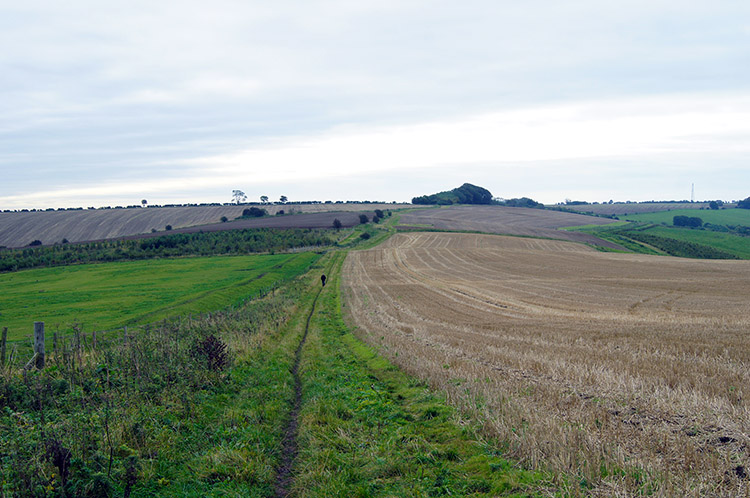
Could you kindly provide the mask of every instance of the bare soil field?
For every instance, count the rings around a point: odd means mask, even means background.
[[[293,228],[313,228],[324,229],[333,227],[333,221],[338,218],[341,223],[342,227],[352,227],[360,224],[359,212],[329,212],[307,213],[270,217],[252,218],[188,227],[165,232],[148,233],[122,237],[124,239],[139,239],[163,236],[167,234],[208,232],[239,229],[268,228],[288,229]],[[374,215],[374,211],[361,211],[370,218]]]
[[[645,202],[643,203],[624,203],[602,204],[576,205],[562,206],[563,208],[584,213],[590,213],[607,216],[614,215],[619,216],[623,215],[667,211],[679,209],[708,209],[710,204],[701,202],[689,203],[683,203]]]
[[[217,223],[225,216],[231,221],[240,216],[247,205],[228,205],[226,206],[205,206],[142,208],[22,212],[0,213],[0,246],[13,247],[23,247],[35,240],[40,240],[44,245],[60,242],[64,239],[73,242],[108,239],[140,234],[150,233],[153,229],[163,232],[167,224],[175,229]],[[355,204],[302,204],[268,205],[260,206],[274,216],[282,208],[286,214],[297,213],[318,213],[336,211],[354,212],[392,209],[405,206],[389,204]],[[293,222],[283,221],[280,226],[287,227],[297,227]],[[274,226],[275,222],[264,222]]]
[[[343,273],[344,309],[360,337],[376,347],[399,366],[447,393],[449,400],[484,422],[487,430],[507,445],[507,452],[529,466],[551,470],[562,476],[559,484],[572,493],[599,496],[750,496],[750,299],[750,263],[745,261],[715,261],[598,252],[585,246],[568,242],[487,235],[412,232],[397,234],[377,248],[348,254]]]
[[[438,229],[474,231],[500,234],[550,238],[574,241],[623,250],[621,246],[588,234],[558,230],[563,227],[590,225],[604,225],[614,222],[612,220],[564,212],[538,209],[495,206],[460,206],[433,209],[417,210],[402,215],[399,222],[403,226],[430,227]]]

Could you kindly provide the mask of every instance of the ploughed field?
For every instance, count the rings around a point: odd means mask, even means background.
[[[671,496],[743,496],[750,492],[750,319],[750,263],[743,261],[713,261],[598,252],[579,243],[489,235],[401,232],[374,249],[348,254],[343,273],[344,308],[362,337],[403,368],[447,392],[451,401],[483,419],[488,429],[506,443],[508,452],[526,463],[560,472],[603,495],[646,493]]]
[[[60,211],[0,212],[0,246],[23,247],[38,239],[45,245],[58,243],[65,239],[71,242],[102,240],[142,234],[150,234],[154,229],[164,234],[166,225],[171,225],[177,233],[181,228],[185,231],[211,231],[241,228],[331,228],[334,218],[339,218],[344,227],[359,223],[358,211],[366,212],[370,218],[374,209],[388,210],[403,206],[388,204],[312,204],[256,205],[274,216],[283,209],[287,215],[234,221],[221,223],[222,216],[235,220],[250,205],[196,206],[74,210]]]
[[[609,219],[593,217],[579,214],[548,210],[497,206],[454,206],[437,209],[416,210],[403,214],[400,219],[401,228],[416,227],[449,230],[458,230],[570,240],[615,249],[626,250],[623,247],[589,234],[559,230],[564,227],[588,225],[605,225],[614,222]]]

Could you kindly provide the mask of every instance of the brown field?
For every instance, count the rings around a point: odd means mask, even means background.
[[[133,235],[151,233],[152,229],[163,231],[168,224],[175,229],[218,223],[223,215],[232,220],[240,216],[247,205],[226,205],[224,206],[205,206],[109,209],[70,211],[0,212],[0,246],[15,247],[22,247],[37,239],[46,245],[60,242],[65,238],[73,242],[109,239]],[[403,208],[405,205],[381,204],[355,204],[303,204],[269,205],[257,206],[263,208],[273,215],[281,209],[288,213],[319,213],[335,211],[355,212]],[[303,224],[310,222],[303,220],[296,220],[300,227],[289,221],[280,222],[272,221],[262,222],[256,221],[261,226],[275,226],[278,222],[283,227],[314,228]]]
[[[512,235],[550,238],[574,241],[624,250],[621,246],[588,234],[558,230],[558,228],[593,224],[600,225],[612,223],[613,220],[565,212],[537,209],[494,206],[460,206],[431,209],[417,210],[401,215],[400,222],[402,226],[429,227],[446,230],[460,230]]]
[[[667,211],[679,209],[708,209],[710,204],[701,202],[688,203],[643,202],[645,203],[625,203],[603,204],[578,205],[562,206],[564,208],[583,213],[591,213],[599,215],[618,215],[616,216],[631,214],[649,213],[654,212]]]
[[[750,496],[750,353],[750,263],[743,261],[712,261],[598,252],[579,243],[488,235],[400,232],[376,249],[349,253],[343,273],[344,309],[361,338],[374,345],[399,366],[447,393],[449,400],[484,422],[487,431],[507,446],[506,452],[527,466],[549,470],[560,476],[558,484],[574,495],[627,496],[653,492],[653,496]]]

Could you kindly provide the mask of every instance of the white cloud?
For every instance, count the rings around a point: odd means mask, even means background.
[[[334,129],[314,138],[300,137],[239,152],[188,160],[185,164],[212,172],[210,182],[219,182],[233,177],[252,184],[275,180],[284,181],[385,171],[478,163],[499,163],[635,156],[646,156],[659,153],[718,152],[728,150],[750,152],[750,95],[724,96],[685,95],[680,97],[588,102],[467,116],[441,121],[402,126]]]

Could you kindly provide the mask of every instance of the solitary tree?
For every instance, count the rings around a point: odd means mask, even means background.
[[[280,202],[282,203],[286,203],[288,199],[285,195],[281,195],[283,196],[280,196]]]
[[[269,199],[268,196],[262,195],[264,196],[260,196],[260,199],[263,204],[267,203]]]
[[[145,207],[146,207],[147,203],[147,200],[145,199],[144,198],[141,202],[142,206]]]
[[[369,219],[367,215],[363,214],[361,214],[359,215],[360,223],[363,224],[364,224],[368,223]]]
[[[232,197],[237,204],[239,204],[247,199],[247,197],[243,191],[239,190],[233,190],[232,193]]]
[[[333,221],[333,226],[336,230],[340,230],[342,227],[342,222],[337,218],[336,217]]]

